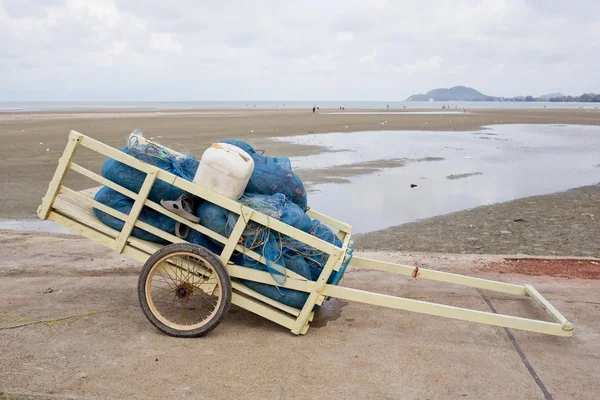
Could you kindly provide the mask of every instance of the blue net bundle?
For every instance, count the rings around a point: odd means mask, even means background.
[[[254,222],[250,222],[242,234],[242,245],[247,249],[257,252],[266,259],[266,265],[260,263],[244,253],[234,254],[232,261],[238,265],[269,272],[277,284],[284,284],[286,268],[310,280],[317,280],[328,258],[327,254],[304,243]],[[286,199],[283,194],[265,195],[246,193],[237,202],[268,215],[296,228],[342,248],[342,243],[332,230],[317,220],[312,220],[301,207]],[[231,234],[240,216],[209,202],[202,202],[197,213],[201,220],[201,224],[226,237]],[[308,297],[307,293],[256,282],[241,280],[246,286],[268,297],[293,307],[301,308]],[[341,278],[352,256],[352,250],[350,248],[339,272],[330,275],[328,283],[337,284]]]
[[[306,208],[308,203],[305,189],[303,184],[299,177],[293,172],[289,158],[283,157],[276,158],[265,156],[257,152],[254,148],[244,141],[235,140],[224,140],[220,142],[231,144],[240,148],[245,151],[253,158],[254,164],[254,170],[245,191],[247,193],[268,194],[270,195],[278,193],[284,194],[290,201],[302,207]]]
[[[288,158],[269,158],[258,153],[247,143],[237,140],[222,141],[240,147],[251,155],[256,165],[245,193],[238,202],[339,247],[343,245],[332,230],[317,220],[311,219],[306,213],[307,200],[304,185],[293,172]],[[275,283],[280,285],[284,283],[286,270],[290,270],[309,280],[317,280],[328,258],[326,253],[251,221],[242,234],[242,246],[263,255],[267,265],[259,263],[244,253],[234,253],[231,259],[235,264],[271,273]],[[172,154],[160,145],[130,142],[123,152],[189,181],[193,179],[199,164],[198,160],[190,156]],[[196,211],[202,225],[226,237],[231,234],[239,216],[209,202],[200,201]],[[139,192],[145,178],[145,173],[112,159],[107,159],[102,169],[102,176],[134,192]],[[307,298],[307,293],[251,281],[241,280],[248,287],[270,298],[293,307],[302,308]],[[96,195],[96,200],[125,214],[130,213],[134,200],[105,186]],[[175,221],[167,216],[145,206],[139,215],[140,220],[171,234],[175,234]],[[148,197],[155,202],[162,200],[176,200],[185,192],[161,180],[156,180]],[[218,255],[224,246],[191,229],[186,241],[205,247]],[[93,209],[97,216],[103,223],[117,230],[122,230],[124,222],[99,210]],[[131,231],[134,237],[162,244],[169,243],[155,235],[136,227]],[[350,247],[340,271],[332,273],[327,283],[338,284],[353,254]]]
[[[177,156],[167,151],[164,147],[154,144],[145,144],[139,143],[133,138],[128,145],[120,150],[124,153],[134,157],[137,159],[157,167],[189,181],[192,181],[200,162],[193,157],[188,155]],[[101,171],[102,176],[134,192],[138,193],[146,177],[145,173],[113,159],[109,158],[105,162]],[[160,202],[160,200],[175,200],[183,194],[182,190],[164,181],[157,179],[154,184],[149,194],[148,198],[155,202]],[[134,133],[139,133],[139,131],[134,131]]]
[[[100,189],[93,198],[97,201],[127,215],[133,206],[134,200],[106,186]],[[176,221],[165,215],[157,211],[147,207],[143,207],[139,215],[138,219],[143,222],[147,223],[165,232],[175,235],[175,227]],[[207,248],[217,254],[220,254],[221,248],[214,243],[205,235],[197,231],[190,229],[186,239],[187,241]],[[123,230],[124,221],[110,215],[94,208],[94,213],[101,222],[110,227],[119,231]],[[137,238],[161,244],[168,244],[169,242],[159,237],[140,228],[134,227],[131,234]]]
[[[133,134],[127,146],[119,150],[146,163],[150,164],[191,182],[200,163],[193,157],[188,155],[174,155],[161,145],[150,143],[140,143]],[[102,176],[136,193],[140,191],[147,174],[109,157],[103,165],[101,172]],[[101,203],[125,214],[129,214],[134,202],[134,200],[108,187],[102,187],[96,194],[94,199]],[[161,213],[147,207],[143,207],[139,216],[140,220],[170,234],[175,234],[176,221]],[[180,189],[157,178],[148,196],[150,200],[158,203],[162,200],[177,200],[184,192]],[[101,222],[114,229],[121,231],[124,225],[123,221],[99,210],[94,208],[94,212]],[[219,249],[207,237],[199,232],[191,230],[186,240],[219,252]],[[134,226],[131,236],[161,244],[167,244],[167,241],[155,235]],[[141,131],[137,130],[132,133],[143,136]]]

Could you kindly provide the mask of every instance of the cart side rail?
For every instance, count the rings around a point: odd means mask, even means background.
[[[348,234],[352,232],[352,226],[348,224],[330,217],[315,210],[310,209],[306,212],[308,216],[314,219],[318,219],[322,222],[344,233],[348,233]],[[167,150],[172,154],[177,156],[181,156],[182,154],[175,150],[169,148],[163,145],[143,137],[135,137],[139,144],[152,144],[164,147]]]
[[[525,286],[471,277],[463,275],[433,270],[429,269],[385,262],[356,256],[351,259],[350,265],[354,267],[389,272],[401,275],[411,276],[416,278],[423,279],[432,280],[495,291],[510,294],[523,296],[527,295]]]
[[[382,294],[334,285],[326,284],[317,292],[318,282],[309,281],[303,282],[290,279],[280,286],[285,288],[323,295],[335,298],[425,314],[444,317],[502,327],[560,336],[573,336],[574,327],[557,311],[560,316],[556,322],[550,322],[458,307],[411,299]],[[268,273],[233,265],[228,265],[229,276],[265,283],[269,283],[271,277]]]
[[[241,246],[237,242],[247,223],[253,221],[280,233],[300,241],[334,257],[339,257],[341,249],[332,244],[252,209],[191,182],[135,158],[89,137],[75,131],[71,131],[68,142],[53,179],[38,211],[39,217],[46,220],[58,193],[68,193],[71,197],[79,194],[61,185],[68,170],[70,169],[111,188],[135,200],[135,205],[129,215],[120,213],[93,200],[81,195],[77,199],[85,202],[102,211],[125,222],[125,226],[119,239],[113,248],[118,251],[122,251],[133,227],[139,227],[174,244],[182,240],[136,219],[142,206],[147,206],[172,218],[224,244],[226,252],[222,260],[225,264],[234,250],[242,251],[250,257],[264,264],[266,260],[262,256]],[[236,237],[227,238],[203,226],[180,217],[147,198],[147,194],[155,179],[159,179],[241,216],[238,220],[239,225],[234,228]],[[83,146],[146,173],[146,179],[139,193],[135,193],[71,161],[78,146]],[[325,222],[336,223],[332,218]],[[339,264],[335,262],[337,269]]]
[[[574,329],[573,325],[549,302],[532,286],[528,284],[523,285],[507,283],[440,271],[374,260],[355,256],[351,260],[350,265],[356,267],[393,273],[423,279],[455,284],[470,287],[514,295],[531,297],[536,305],[540,306],[563,332],[571,332],[568,334],[564,334],[561,336],[571,336]],[[337,293],[335,289],[332,293]]]

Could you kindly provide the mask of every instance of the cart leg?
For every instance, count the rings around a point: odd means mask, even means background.
[[[297,335],[301,334],[304,331],[311,313],[316,303],[322,295],[323,290],[340,256],[339,250],[333,250],[318,279],[313,286],[313,288],[305,304],[297,318],[291,330],[291,332]]]

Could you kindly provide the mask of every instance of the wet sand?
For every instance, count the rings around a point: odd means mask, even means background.
[[[0,219],[36,218],[35,213],[50,180],[71,129],[77,130],[115,147],[122,147],[128,134],[135,128],[143,129],[145,135],[170,147],[198,156],[213,142],[227,138],[240,138],[273,156],[296,156],[320,153],[328,150],[317,146],[292,144],[268,139],[272,137],[328,132],[383,130],[473,130],[489,124],[527,123],[538,124],[587,124],[600,125],[600,110],[547,110],[476,110],[464,115],[409,114],[367,115],[312,114],[308,111],[259,110],[229,111],[111,112],[106,113],[88,112],[70,113],[0,114],[0,136],[2,140],[0,172]],[[588,213],[599,215],[598,197],[589,194],[599,192],[599,188],[586,188],[561,194],[535,197],[540,201],[522,200],[465,211],[387,229],[363,236],[358,241],[360,248],[398,250],[448,252],[598,255],[598,227],[595,221],[580,215]],[[380,169],[402,165],[403,160],[383,160],[378,162],[344,166],[340,169],[321,169],[300,171],[301,177],[309,183],[342,182],[353,176],[372,173]],[[99,172],[104,159],[83,151],[79,154],[76,161]],[[65,182],[74,189],[82,189],[95,184],[74,174]],[[517,224],[510,221],[519,218],[528,219],[527,223]]]
[[[110,112],[44,113],[0,114],[0,136],[3,145],[0,149],[0,205],[0,218],[35,218],[35,213],[65,145],[69,130],[74,129],[115,147],[124,147],[126,136],[136,128],[140,128],[146,135],[172,148],[185,151],[199,157],[205,148],[216,141],[228,138],[240,138],[273,156],[294,156],[314,154],[325,150],[315,146],[304,146],[268,140],[272,137],[331,132],[386,130],[473,130],[485,125],[514,123],[557,124],[589,124],[600,125],[600,110],[546,110],[476,110],[464,115],[402,114],[360,115],[313,114],[308,110],[256,110],[230,111],[218,110],[147,112]],[[77,160],[99,172],[104,158],[82,152]],[[67,181],[75,190],[87,187],[92,183],[84,178]],[[332,174],[324,173],[319,176],[309,176],[313,183],[330,181]],[[337,174],[339,179],[366,172],[361,168]]]
[[[380,251],[414,251],[483,254],[506,254],[511,253],[533,255],[547,255],[600,257],[600,185],[593,185],[548,195],[535,196],[434,217],[424,220],[388,228],[376,232],[355,236],[357,247],[362,250],[369,249],[376,249]]]

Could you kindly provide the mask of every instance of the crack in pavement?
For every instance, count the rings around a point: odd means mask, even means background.
[[[554,400],[551,394],[530,363],[512,333],[509,329],[504,327],[504,330],[508,338],[519,355],[524,365],[535,382],[542,392],[544,396],[545,400]],[[496,310],[487,296],[479,289],[477,289],[493,313],[497,314]]]

